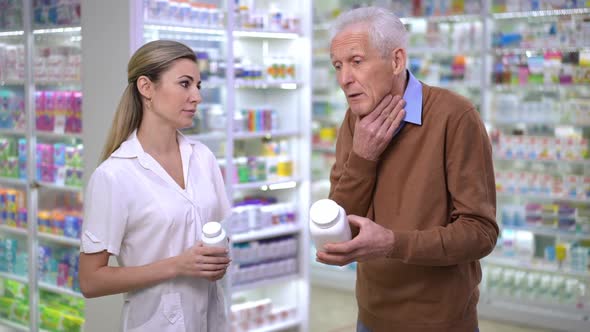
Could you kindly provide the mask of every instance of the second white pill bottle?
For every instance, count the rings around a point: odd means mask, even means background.
[[[223,247],[227,249],[229,248],[227,237],[226,233],[219,222],[207,222],[202,228],[202,234],[203,234],[202,238],[203,246],[210,247]]]
[[[335,202],[329,199],[321,199],[312,204],[310,211],[310,231],[312,239],[318,251],[324,251],[323,246],[327,243],[334,243],[345,242],[351,240],[351,231],[345,210]]]

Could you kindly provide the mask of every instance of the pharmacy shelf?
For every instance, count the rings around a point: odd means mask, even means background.
[[[551,228],[542,226],[508,226],[502,225],[502,229],[508,229],[518,231],[525,231],[530,232],[536,235],[540,235],[552,237],[557,237],[561,239],[568,240],[573,240],[577,241],[581,240],[590,239],[590,233],[577,232],[573,231],[568,231]]]
[[[535,159],[513,158],[506,158],[494,157],[494,162],[518,162],[537,163],[549,165],[561,165],[582,166],[586,166],[584,167],[590,166],[590,160],[545,160]]]
[[[520,198],[529,200],[550,201],[554,201],[570,203],[577,204],[590,204],[590,199],[581,199],[565,197],[550,196],[544,195],[523,194],[497,193],[496,195],[498,199],[515,198]]]
[[[432,85],[435,85],[443,88],[452,89],[481,89],[481,82],[477,81],[472,82],[464,81],[446,81],[442,82],[438,82]]]
[[[548,51],[553,51],[558,50],[562,52],[577,52],[582,51],[589,48],[586,46],[556,46],[554,47],[541,47],[519,48],[492,48],[491,52],[498,55],[515,54],[524,54],[528,52],[535,53],[544,53]]]
[[[478,313],[482,318],[501,321],[508,321],[540,328],[544,330],[548,329],[552,331],[584,332],[588,332],[588,314],[583,312],[568,311],[549,309],[542,304],[537,302],[531,303],[512,298],[508,300],[482,293],[478,306]]]
[[[292,274],[271,278],[261,279],[260,281],[252,282],[236,285],[231,286],[232,292],[240,292],[260,288],[278,284],[285,284],[300,279],[300,275],[297,273]]]
[[[77,25],[73,26],[57,26],[51,25],[53,26],[35,26],[35,29],[33,30],[33,34],[39,35],[40,34],[79,34],[81,31],[81,26]]]
[[[39,288],[43,290],[49,291],[55,293],[74,297],[79,298],[84,298],[84,297],[81,293],[68,289],[61,287],[56,286],[45,282],[39,282]]]
[[[155,23],[145,22],[144,27],[143,25],[144,30],[153,31],[164,32],[168,32],[185,33],[207,35],[218,36],[222,36],[226,33],[224,29],[206,28],[197,28],[188,26],[170,25]]]
[[[36,81],[35,84],[38,87],[52,87],[56,86],[65,87],[74,87],[78,88],[81,84],[81,80],[61,80],[57,81],[53,80],[46,80],[42,81]]]
[[[49,139],[77,139],[81,140],[83,136],[81,133],[59,133],[36,130],[36,135],[38,138]]]
[[[26,229],[18,228],[5,225],[0,225],[0,232],[2,232],[26,237],[27,235],[28,234]]]
[[[280,81],[274,82],[276,81],[254,80],[249,81],[247,80],[235,80],[235,87],[238,89],[249,89],[247,88],[256,89],[281,89],[292,90],[296,89],[302,85],[303,83],[299,81]]]
[[[243,29],[234,31],[233,32],[233,36],[239,38],[249,38],[272,39],[290,39],[295,40],[302,36],[296,32],[284,31],[276,31],[253,29]]]
[[[38,232],[38,238],[49,242],[70,246],[79,247],[80,245],[80,240],[78,239],[61,236],[40,232]]]
[[[225,140],[226,136],[226,134],[221,132],[210,132],[212,133],[207,133],[191,135],[187,135],[186,137],[193,140],[200,141],[212,141]]]
[[[234,134],[234,140],[244,140],[260,138],[265,138],[270,139],[274,137],[294,137],[300,135],[300,131],[296,130],[275,130],[271,131],[249,132],[238,132]]]
[[[22,331],[26,332],[29,331],[29,327],[25,326],[15,322],[9,320],[4,318],[0,318],[0,326],[3,326],[8,327],[16,331]]]
[[[316,262],[314,258],[311,264],[310,275],[311,283],[314,285],[341,290],[354,292],[356,285],[356,271],[350,269],[346,267],[329,266]],[[314,249],[311,250],[315,253]]]
[[[329,146],[313,145],[312,147],[312,151],[317,152],[331,153],[335,153],[336,151],[336,150],[335,146]]]
[[[269,332],[282,331],[296,328],[302,323],[298,320],[287,320],[287,321],[276,323],[271,325],[253,329],[250,329],[247,331],[252,332]]]
[[[16,178],[0,177],[0,184],[8,185],[13,186],[26,186],[26,181],[22,179]]]
[[[459,55],[470,56],[478,56],[482,54],[481,50],[473,49],[455,50],[447,48],[439,47],[430,47],[424,46],[414,47],[410,46],[408,50],[408,56],[424,56],[426,55],[439,58],[442,57],[450,57]]]
[[[556,264],[545,264],[541,262],[527,261],[520,260],[516,257],[499,257],[492,255],[484,258],[481,262],[485,264],[514,268],[514,269],[538,272],[548,273],[576,278],[586,280],[590,279],[590,272],[584,272],[574,271],[568,268],[559,269]]]
[[[564,126],[580,128],[590,128],[590,123],[571,123],[560,121],[540,121],[532,120],[522,121],[494,120],[492,125],[493,127],[510,128],[525,126],[545,126],[551,128],[560,126]]]
[[[423,21],[441,23],[466,22],[479,21],[483,20],[481,16],[476,14],[464,14],[460,15],[455,15],[425,16],[421,16],[415,17],[417,16],[401,17],[400,20],[405,24],[410,24],[417,21]]]
[[[62,185],[58,185],[54,183],[40,181],[35,182],[42,188],[52,189],[54,190],[70,192],[81,192],[82,188],[81,187],[77,187]]]
[[[24,284],[28,284],[28,278],[25,276],[20,276],[10,273],[4,272],[0,272],[0,278],[3,279],[7,279],[19,282]]]
[[[281,180],[273,181],[265,181],[245,183],[234,184],[233,187],[236,190],[247,190],[258,189],[264,191],[271,190],[286,189],[290,189],[296,187],[299,180],[295,178],[286,178]]]
[[[539,84],[531,83],[526,84],[494,84],[493,89],[497,92],[513,92],[517,89],[534,90],[542,91],[549,90],[569,89],[576,88],[590,88],[590,84],[576,83],[567,84],[547,83],[537,83]]]
[[[0,135],[22,136],[26,135],[25,130],[23,129],[4,128],[3,128],[0,128]]]
[[[248,242],[253,241],[295,234],[301,231],[301,227],[296,224],[292,225],[279,225],[252,231],[245,233],[240,233],[231,235],[231,241],[234,243]]]
[[[518,19],[523,18],[529,20],[535,18],[539,18],[551,16],[562,16],[581,15],[590,14],[590,8],[576,8],[572,9],[551,10],[529,11],[510,12],[500,13],[494,13],[490,16],[495,19]]]
[[[485,290],[482,293],[482,297],[488,300],[506,302],[510,302],[528,306],[536,305],[547,310],[550,310],[558,312],[564,312],[581,314],[586,315],[590,315],[590,307],[585,307],[583,306],[579,307],[574,303],[561,303],[555,300],[537,299],[533,300],[524,298],[520,298],[504,294],[499,294],[496,292],[492,293]]]

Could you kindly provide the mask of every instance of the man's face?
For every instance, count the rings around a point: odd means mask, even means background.
[[[356,115],[362,117],[368,114],[375,108],[385,95],[391,92],[394,79],[394,68],[392,56],[383,57],[379,51],[371,45],[366,24],[354,24],[337,34],[332,41],[330,51],[332,64],[336,70],[337,80],[346,97],[351,111]]]

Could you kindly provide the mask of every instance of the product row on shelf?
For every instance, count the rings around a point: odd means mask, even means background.
[[[36,176],[37,180],[47,183],[51,183],[60,186],[82,187],[83,153],[83,144],[56,143],[52,144],[40,143],[36,147]],[[7,178],[26,179],[27,175],[26,167],[27,163],[26,153],[27,143],[25,138],[0,137],[0,175]]]
[[[35,54],[35,62],[32,68],[35,81],[42,84],[60,84],[78,81],[81,79],[81,51],[79,47],[70,45],[50,46],[36,45]],[[24,45],[20,44],[6,43],[0,41],[0,68],[0,81],[5,81],[11,83],[23,83],[25,72],[25,54]]]
[[[36,1],[33,1],[33,23],[35,27],[49,27],[67,25],[79,25],[81,21],[81,6],[80,1]],[[22,29],[23,24],[22,20],[23,14],[22,1],[4,0],[0,0],[0,8],[3,13],[0,17],[0,30],[7,30]]]
[[[290,323],[297,319],[297,307],[281,306],[276,304],[269,297],[254,301],[241,301],[232,305],[230,309],[230,318],[232,323],[231,332],[245,332],[255,330],[276,330],[272,328],[277,326],[277,330],[292,327]]]
[[[83,328],[84,322],[84,300],[70,296],[41,290],[40,295],[39,313],[40,315],[40,327],[45,331],[57,332],[62,331],[80,332]],[[2,285],[0,295],[0,323],[8,323],[9,327],[15,327],[19,330],[26,330],[30,320],[31,313],[28,302],[29,297],[27,285],[17,281],[0,278],[0,282]]]

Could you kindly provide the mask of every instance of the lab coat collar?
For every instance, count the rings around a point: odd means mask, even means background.
[[[144,150],[137,137],[137,130],[134,130],[125,142],[124,141],[117,150],[111,154],[111,157],[116,158],[121,158],[130,159],[137,158],[141,166],[147,170],[151,170],[157,174],[161,178],[178,188],[181,192],[185,193],[163,168],[148,154]],[[178,130],[177,134],[183,169],[183,176],[186,189],[188,182],[189,163],[192,154],[194,142],[187,138],[181,133]]]

